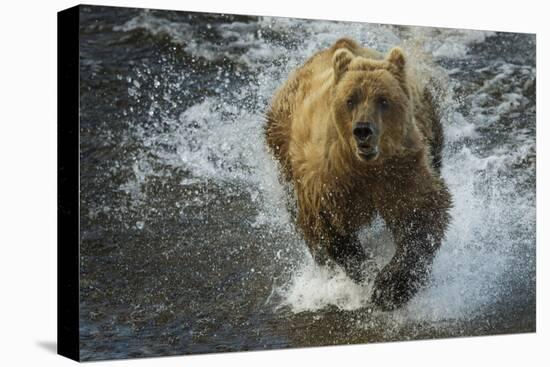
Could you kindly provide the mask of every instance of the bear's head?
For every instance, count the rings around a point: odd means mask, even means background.
[[[407,83],[405,57],[401,49],[393,48],[384,59],[376,60],[355,55],[346,48],[340,48],[334,54],[332,60],[334,71],[333,105],[332,111],[339,135],[343,138],[355,154],[356,159],[360,162],[380,162],[387,158],[401,154],[418,144],[418,131],[414,123],[409,87]]]

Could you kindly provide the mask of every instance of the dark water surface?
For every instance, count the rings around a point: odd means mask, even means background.
[[[80,35],[81,85],[81,296],[80,327],[82,360],[250,350],[535,331],[535,35],[300,20],[82,6]],[[272,95],[291,70],[344,35],[384,52],[396,44],[405,48],[412,66],[437,76],[450,93],[439,95],[446,133],[443,174],[454,196],[453,220],[434,265],[433,283],[401,310],[385,313],[369,307],[370,284],[356,285],[341,273],[315,267],[285,210],[285,190],[277,180],[277,167],[267,152],[262,136],[263,115]],[[361,234],[365,244],[373,249],[381,266],[391,254],[393,243],[380,220]],[[422,55],[432,55],[434,63],[429,63]]]

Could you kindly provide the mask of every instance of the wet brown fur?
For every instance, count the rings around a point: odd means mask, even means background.
[[[427,279],[434,255],[439,247],[449,220],[448,211],[451,205],[451,196],[439,175],[443,140],[442,129],[430,93],[407,72],[405,56],[399,48],[392,49],[386,57],[373,50],[361,47],[353,40],[341,39],[328,49],[318,52],[292,74],[276,94],[267,113],[266,138],[269,148],[280,163],[283,177],[292,184],[297,202],[297,223],[315,259],[320,263],[336,263],[341,265],[353,279],[361,280],[360,268],[366,257],[355,235],[359,228],[370,223],[376,213],[380,214],[392,232],[396,243],[396,253],[391,261],[376,277],[373,301],[385,309],[395,308],[407,301]],[[366,162],[357,157],[351,123],[367,113],[373,116],[373,102],[381,94],[390,101],[391,107],[380,120],[379,158]],[[361,107],[351,113],[346,107],[346,100],[354,89]]]

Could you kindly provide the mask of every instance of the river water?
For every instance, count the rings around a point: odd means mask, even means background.
[[[535,35],[338,22],[83,6],[81,10],[80,38],[81,124],[80,130],[81,220],[80,334],[81,358],[86,360],[220,352],[527,332],[535,332],[536,186],[536,97]],[[276,88],[282,84],[288,73],[317,51],[346,35],[383,52],[395,45],[403,46],[413,67],[435,76],[444,87],[438,95],[446,139],[442,172],[454,198],[451,225],[435,261],[432,282],[399,311],[381,312],[370,305],[371,282],[357,286],[341,272],[315,267],[285,208],[286,190],[278,180],[276,165],[267,151],[263,137],[263,115]],[[394,247],[381,219],[361,233],[362,242],[372,250],[380,267],[391,255]]]

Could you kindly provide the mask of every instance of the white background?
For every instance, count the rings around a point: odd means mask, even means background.
[[[70,365],[75,363],[55,354],[56,332],[56,18],[56,11],[78,4],[72,1],[44,1],[33,3],[11,0],[4,1],[0,16],[0,92],[0,358],[0,366],[31,366]],[[545,171],[548,160],[548,110],[544,102],[548,102],[550,22],[544,0],[486,1],[477,0],[431,1],[408,0],[368,1],[315,1],[310,4],[296,0],[256,1],[252,0],[132,1],[106,1],[102,2],[88,1],[95,4],[310,18],[513,31],[537,33],[537,118],[537,225],[537,287],[538,309],[536,334],[439,340],[262,352],[255,352],[103,362],[96,365],[115,366],[211,366],[306,365],[330,366],[353,365],[462,366],[515,366],[548,365],[550,359],[548,313],[548,194],[548,176]]]

